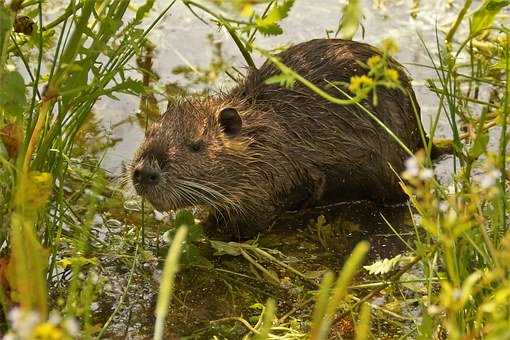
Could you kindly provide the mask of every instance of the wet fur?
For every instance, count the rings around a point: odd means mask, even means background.
[[[209,223],[231,232],[246,235],[268,227],[281,211],[348,200],[368,199],[385,204],[405,201],[405,196],[389,163],[397,172],[402,170],[406,154],[368,115],[355,105],[341,106],[328,102],[298,83],[291,89],[265,84],[264,80],[280,72],[267,61],[260,69],[250,71],[243,83],[227,93],[211,97],[183,100],[170,106],[161,121],[153,126],[137,154],[134,163],[154,162],[164,174],[161,185],[150,192],[141,192],[159,209],[174,209],[192,205],[204,205],[212,208]],[[352,76],[367,73],[356,61],[365,61],[377,51],[371,46],[353,41],[318,39],[296,45],[278,55],[282,62],[321,88],[326,89],[329,82],[348,82]],[[373,107],[368,101],[362,104],[376,115],[413,151],[421,147],[419,128],[413,106],[419,110],[408,77],[398,63],[391,61],[393,67],[399,70],[402,87],[410,92],[410,97],[398,89],[378,88],[379,106]],[[235,108],[241,114],[243,125],[240,135],[230,138],[223,133],[217,121],[218,112],[225,107]],[[198,152],[190,152],[189,145],[196,142],[203,143],[203,149]],[[339,95],[329,88],[332,95]]]

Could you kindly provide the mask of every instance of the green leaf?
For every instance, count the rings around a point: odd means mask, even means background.
[[[156,0],[147,0],[143,5],[139,7],[136,13],[136,21],[140,21],[147,16],[147,15],[154,5],[155,1]]]
[[[2,1],[0,4],[0,60],[5,60],[6,57],[1,54],[7,50],[5,45],[8,45],[9,40],[10,32],[13,29],[14,21],[13,15],[9,8],[5,6]],[[0,64],[0,73],[2,72],[1,68],[4,66]]]
[[[487,134],[483,134],[479,136],[478,136],[469,151],[469,156],[473,159],[478,159],[483,153],[486,149],[487,146],[489,142],[489,135]]]
[[[140,95],[146,93],[146,88],[142,81],[131,79],[133,78],[127,78],[124,82],[120,83],[102,91],[100,95],[107,95],[109,96],[115,93],[125,93],[139,96]]]
[[[406,288],[414,292],[421,294],[426,294],[427,292],[427,287],[425,286],[424,282],[423,282],[419,280],[424,279],[418,276],[411,273],[403,273],[400,279],[401,284]]]
[[[213,254],[217,256],[226,255],[237,256],[241,255],[241,250],[239,246],[238,245],[237,247],[235,243],[226,243],[224,242],[211,240],[210,242],[211,246],[217,251]]]
[[[188,230],[187,235],[186,242],[192,242],[203,238],[204,234],[202,226],[195,223],[195,219],[193,213],[188,210],[180,210],[177,214],[174,221],[175,228],[170,230],[166,233],[169,240],[173,239],[179,227],[186,226]]]
[[[343,14],[336,34],[339,38],[344,39],[351,40],[356,33],[360,25],[362,17],[362,12],[359,0],[350,0],[343,9]]]
[[[198,240],[204,237],[204,234],[203,229],[200,225],[196,224],[189,226],[188,238],[188,241],[193,241]]]
[[[10,258],[6,274],[7,279],[12,290],[11,295],[15,301],[19,303],[21,307],[27,310],[37,310],[43,318],[47,316],[47,291],[46,280],[49,251],[42,247],[34,230],[35,220],[30,216],[23,215],[17,212],[11,216],[11,224],[10,243],[11,249]]]
[[[15,70],[5,69],[4,72],[0,71],[0,111],[3,111],[5,114],[16,117],[21,115],[24,111],[27,104],[25,83],[23,77]]]
[[[174,223],[175,223],[175,227],[178,228],[182,226],[191,226],[195,225],[195,220],[193,214],[190,210],[186,210],[184,208],[183,210],[179,210],[176,215]]]
[[[378,261],[377,261],[371,265],[366,266],[362,267],[367,270],[370,274],[375,275],[385,274],[389,272],[395,268],[401,261],[403,259],[402,255],[398,255],[391,259],[385,259]]]
[[[265,80],[266,85],[267,84],[278,84],[287,88],[292,88],[294,85],[296,80],[295,79],[292,75],[281,73],[282,74],[275,75]]]
[[[274,316],[275,318],[275,312],[276,308],[274,299],[269,298],[267,302],[266,306],[264,309],[263,315],[261,315],[263,321],[260,330],[259,328],[259,332],[254,338],[254,340],[262,340],[269,339],[269,334],[272,327]]]
[[[175,276],[178,270],[182,246],[186,236],[187,231],[186,227],[181,227],[178,231],[168,251],[165,261],[163,270],[155,313],[156,317],[154,335],[153,339],[158,340],[163,339],[164,326],[166,317],[168,313],[170,301],[174,288]]]
[[[4,5],[0,4],[0,35],[5,35],[6,32],[11,29],[13,25],[13,21],[11,11]]]
[[[472,14],[471,27],[471,34],[476,34],[483,30],[490,28],[496,16],[502,9],[510,4],[510,0],[487,0]]]
[[[212,268],[213,266],[211,262],[208,259],[201,255],[199,248],[193,244],[188,243],[184,243],[182,247],[181,256],[181,260],[183,265],[190,266],[199,266],[208,268]]]
[[[285,0],[281,6],[276,5],[272,7],[269,11],[266,16],[262,17],[256,17],[255,23],[257,27],[260,32],[266,35],[278,35],[283,33],[283,31],[279,25],[280,21],[287,17],[290,10],[293,5],[295,0]]]
[[[418,332],[416,339],[419,340],[426,340],[433,339],[434,337],[435,330],[437,327],[437,325],[433,318],[433,316],[428,313],[424,313],[422,320],[417,330]]]
[[[264,309],[264,305],[261,303],[257,303],[259,302],[255,303],[248,307],[251,309],[254,309],[260,311],[262,311]]]

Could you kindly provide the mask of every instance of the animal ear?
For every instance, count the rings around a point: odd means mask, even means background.
[[[224,133],[231,137],[239,134],[241,130],[242,126],[242,121],[241,117],[238,112],[235,108],[225,108],[220,111],[218,118],[218,121]]]

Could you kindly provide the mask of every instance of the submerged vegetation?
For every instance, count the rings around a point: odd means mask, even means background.
[[[46,13],[54,1],[0,0],[0,334],[8,339],[44,339],[150,337],[293,339],[357,338],[401,338],[502,339],[510,337],[510,263],[508,137],[510,102],[510,31],[508,26],[510,0],[458,1],[456,18],[444,31],[437,28],[436,41],[422,41],[431,62],[420,66],[434,72],[427,86],[437,97],[437,109],[422,136],[428,147],[408,159],[401,185],[410,198],[408,205],[377,210],[369,203],[347,204],[283,216],[281,226],[245,243],[224,242],[205,235],[200,224],[201,210],[163,213],[152,210],[146,202],[124,195],[113,176],[100,166],[108,150],[118,141],[100,130],[94,108],[100,98],[116,100],[125,95],[140,97],[140,111],[135,120],[144,128],[158,116],[158,102],[182,95],[187,89],[176,84],[161,84],[151,66],[158,44],[150,41],[153,28],[178,5],[183,5],[194,19],[227,32],[248,66],[255,67],[256,56],[269,58],[282,72],[266,81],[288,86],[300,82],[338,105],[357,105],[366,98],[377,103],[377,87],[399,87],[398,73],[387,66],[386,57],[396,52],[397,44],[391,39],[379,43],[385,55],[360,62],[367,70],[367,76],[352,78],[350,84],[332,83],[339,95],[332,96],[283,65],[260,41],[261,36],[286,35],[280,22],[293,13],[294,0],[166,1],[157,14],[154,1],[104,0],[68,0],[58,12]],[[243,73],[223,58],[221,44],[211,39],[214,60],[205,68],[188,64],[173,70],[189,83],[207,89],[225,75],[235,82]],[[359,0],[350,0],[335,13],[340,17],[338,27],[326,35],[352,39],[363,25],[362,11],[370,11]],[[449,176],[437,176],[430,156],[440,143],[433,137],[441,120],[449,124],[453,154],[448,158]],[[411,18],[420,10],[420,1],[413,1]],[[379,7],[391,1],[373,1]],[[380,121],[376,123],[397,139]]]

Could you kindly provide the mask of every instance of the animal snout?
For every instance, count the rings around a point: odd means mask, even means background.
[[[151,187],[155,186],[160,183],[161,178],[161,174],[160,170],[154,167],[147,165],[142,165],[135,168],[133,172],[133,179],[134,183],[140,185],[144,187]]]

